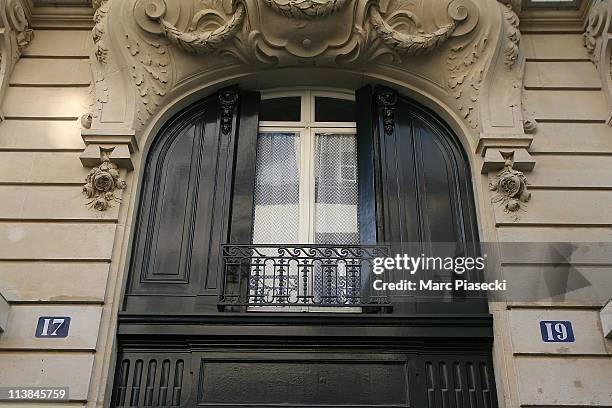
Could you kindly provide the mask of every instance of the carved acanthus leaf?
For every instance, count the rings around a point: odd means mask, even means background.
[[[471,128],[476,129],[479,125],[479,117],[477,105],[484,76],[484,62],[482,57],[485,53],[488,43],[488,38],[486,34],[482,34],[475,42],[470,41],[451,47],[449,55],[447,59],[448,73],[448,85],[456,101],[458,109]]]
[[[506,48],[504,52],[505,56],[505,63],[510,69],[514,66],[519,56],[520,51],[519,47],[521,39],[521,33],[519,29],[520,20],[519,20],[518,16],[510,4],[507,4],[504,8],[504,14],[506,37]]]
[[[303,19],[310,20],[319,17],[326,17],[345,7],[351,0],[287,0],[283,1],[275,0],[263,0],[266,4],[280,14],[293,19]]]
[[[133,80],[139,91],[140,101],[140,105],[137,112],[138,119],[141,125],[145,124],[150,116],[156,112],[159,107],[161,98],[166,94],[168,86],[169,76],[168,67],[170,63],[170,59],[166,47],[161,43],[153,41],[133,39],[130,35],[126,35],[126,45],[132,58],[132,62],[131,67]]]
[[[109,8],[108,0],[94,0],[93,5],[95,10],[94,15],[94,20],[95,24],[92,30],[92,37],[94,44],[94,55],[99,62],[103,64],[107,63],[108,53],[108,48],[105,39],[106,24]]]

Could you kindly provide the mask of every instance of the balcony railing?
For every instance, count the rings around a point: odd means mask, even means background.
[[[385,294],[374,290],[369,280],[375,258],[388,256],[388,248],[383,246],[301,245],[226,245],[222,245],[223,267],[223,286],[219,301],[221,311],[229,306],[242,306],[254,311],[261,310],[283,311],[314,310],[321,308],[344,308],[355,311],[365,307],[387,307],[389,303]]]

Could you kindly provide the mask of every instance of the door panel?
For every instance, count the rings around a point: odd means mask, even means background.
[[[134,246],[124,310],[134,313],[169,314],[191,313],[199,311],[216,311],[221,267],[220,246],[233,240],[248,242],[252,221],[252,175],[250,171],[254,157],[253,144],[257,134],[258,93],[240,92],[230,89],[196,104],[175,117],[162,129],[149,150],[143,176],[143,184],[135,230]],[[242,175],[234,180],[234,174]]]
[[[360,182],[360,197],[365,201],[361,215],[365,217],[375,208],[377,216],[376,241],[390,245],[392,254],[408,254],[412,256],[478,256],[479,252],[477,229],[469,166],[461,147],[452,131],[432,113],[387,88],[381,87],[374,89],[367,87],[357,91],[359,143],[372,151],[360,150],[360,174],[366,174]],[[414,293],[393,295],[394,313],[487,313],[486,299],[478,298],[467,301],[458,293],[445,297]],[[420,271],[418,278],[451,281],[457,277],[450,271]],[[389,282],[415,278],[402,270],[389,273]],[[362,236],[372,240],[373,230],[366,222]]]

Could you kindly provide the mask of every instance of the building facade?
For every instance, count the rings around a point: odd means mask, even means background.
[[[201,0],[0,0],[0,388],[66,388],[67,398],[48,400],[1,398],[0,406],[52,407],[227,406],[494,407],[612,407],[612,279],[608,249],[612,239],[612,5],[611,0]],[[497,255],[489,263],[516,289],[505,297],[472,296],[462,291],[398,293],[375,285],[375,259],[401,253],[435,253],[441,244],[455,256]],[[425,276],[452,283],[455,275],[438,272]],[[386,277],[392,282],[411,277],[396,271]],[[489,279],[469,272],[469,280]]]

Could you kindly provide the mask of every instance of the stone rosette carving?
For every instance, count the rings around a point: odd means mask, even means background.
[[[112,206],[112,203],[120,200],[115,194],[117,190],[123,190],[127,188],[126,182],[120,176],[117,164],[112,163],[107,155],[103,155],[101,164],[90,171],[86,178],[86,182],[83,188],[83,194],[90,200],[87,204],[89,207],[99,211],[105,211]]]
[[[524,210],[526,204],[531,198],[531,194],[528,190],[528,183],[527,178],[524,173],[513,168],[513,153],[501,153],[505,160],[504,168],[498,173],[493,181],[489,185],[490,190],[496,193],[492,199],[492,203],[498,203],[503,206],[506,213],[513,214],[516,221],[519,217],[518,210]]]

